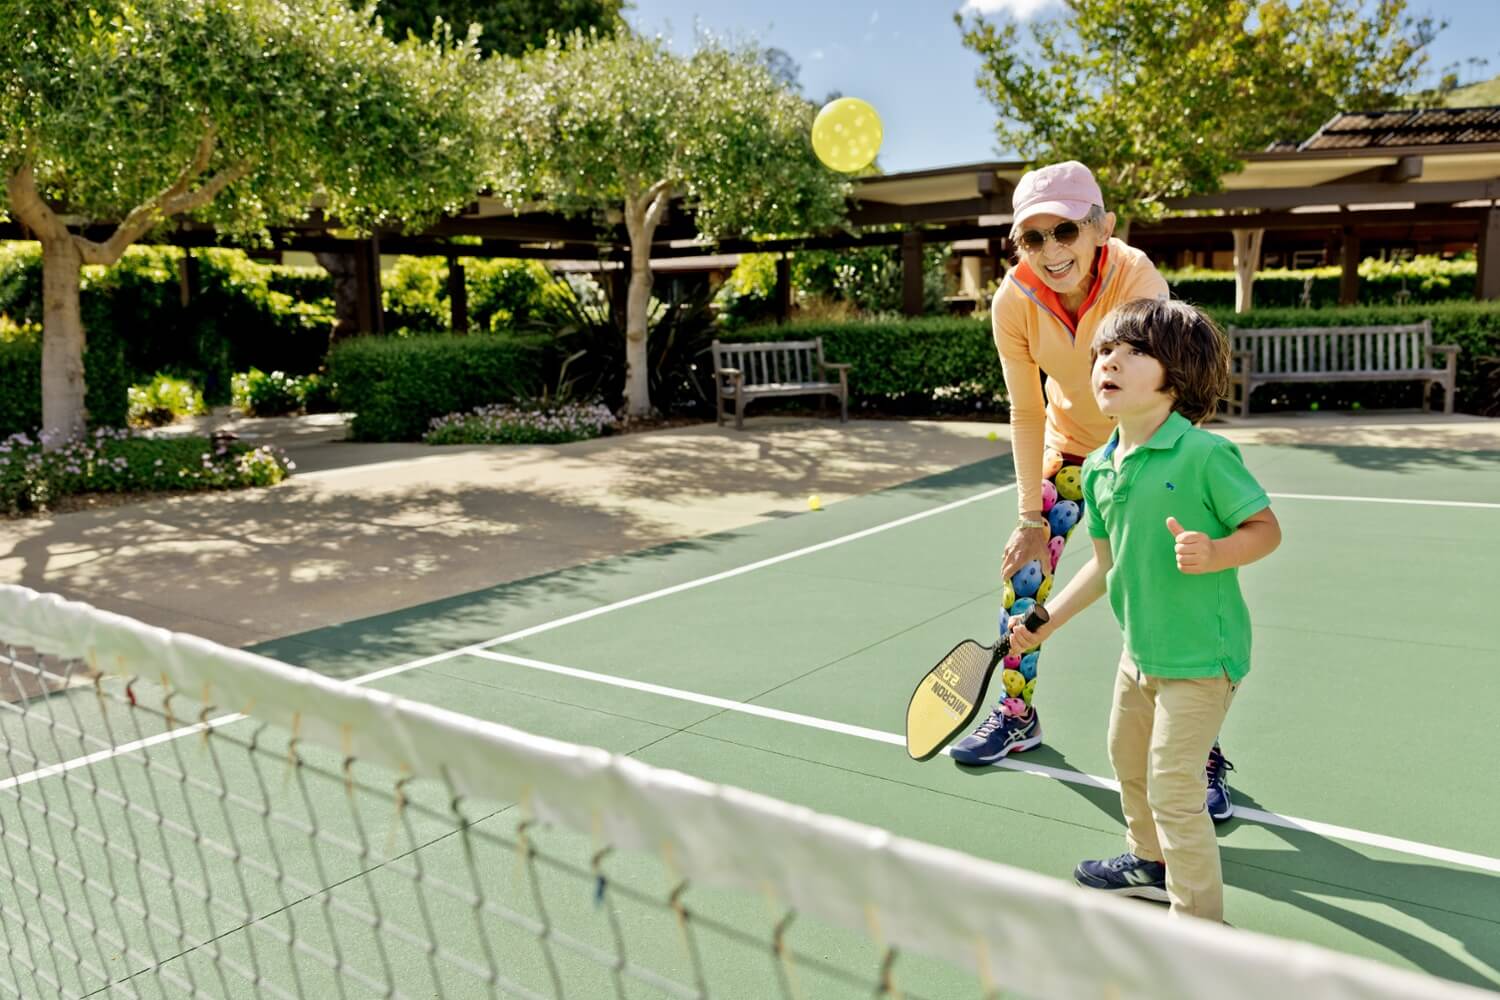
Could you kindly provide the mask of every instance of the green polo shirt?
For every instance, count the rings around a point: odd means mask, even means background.
[[[1147,443],[1125,456],[1117,473],[1113,461],[1118,429],[1106,444],[1087,457],[1082,472],[1088,535],[1109,540],[1115,564],[1107,578],[1108,598],[1123,631],[1126,650],[1143,673],[1166,678],[1212,677],[1224,672],[1237,683],[1250,669],[1251,635],[1249,612],[1239,588],[1236,568],[1209,574],[1185,574],[1176,567],[1174,540],[1165,520],[1174,515],[1185,529],[1201,531],[1216,539],[1227,536],[1249,517],[1269,506],[1268,496],[1246,468],[1235,444],[1195,426],[1174,411]]]

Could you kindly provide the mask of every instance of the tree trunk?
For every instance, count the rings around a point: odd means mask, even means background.
[[[652,286],[650,263],[651,243],[655,228],[670,197],[670,185],[660,181],[643,196],[627,197],[624,216],[630,241],[630,272],[626,316],[626,373],[624,397],[625,414],[630,417],[647,416],[652,412],[648,347],[649,325],[649,309]]]
[[[44,307],[42,373],[43,443],[48,450],[56,449],[72,438],[82,434],[86,424],[84,362],[85,332],[82,324],[80,298],[82,257],[70,235],[62,240],[43,240],[43,301]]]
[[[335,323],[330,338],[330,344],[359,333],[358,312],[359,288],[356,278],[356,262],[353,254],[318,252],[315,257],[333,279],[333,295],[335,307]]]

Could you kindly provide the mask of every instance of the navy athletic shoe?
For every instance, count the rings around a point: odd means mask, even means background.
[[[1234,765],[1224,757],[1219,746],[1216,742],[1210,752],[1206,768],[1207,788],[1207,809],[1214,823],[1223,823],[1233,816],[1233,806],[1227,784],[1227,772],[1234,769]]]
[[[1038,712],[1034,709],[1025,717],[1008,717],[997,707],[974,732],[952,747],[950,754],[953,760],[964,765],[981,766],[994,764],[1012,752],[1021,752],[1038,746],[1043,741]]]
[[[1117,895],[1166,902],[1168,898],[1165,882],[1165,863],[1141,859],[1130,852],[1110,859],[1081,861],[1075,868],[1074,877],[1078,885],[1111,892]]]

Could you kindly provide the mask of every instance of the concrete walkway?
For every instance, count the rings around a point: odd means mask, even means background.
[[[31,519],[0,521],[0,581],[53,591],[163,626],[238,646],[393,610],[636,550],[807,511],[810,494],[826,504],[1009,453],[1008,425],[937,421],[851,421],[766,417],[751,419],[743,433],[706,424],[556,446],[434,447],[418,444],[344,443],[344,423],[336,414],[301,418],[217,421],[250,442],[270,441],[286,449],[298,468],[292,479],[273,489],[185,496]],[[1216,423],[1212,429],[1244,443],[1425,448],[1500,451],[1500,420],[1407,413],[1312,414]],[[999,525],[993,549],[1004,544]]]

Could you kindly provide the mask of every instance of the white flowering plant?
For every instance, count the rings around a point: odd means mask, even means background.
[[[285,479],[295,467],[282,450],[266,445],[257,447],[235,440],[194,437],[155,438],[116,428],[98,428],[50,450],[40,436],[20,432],[0,440],[0,512],[13,515],[44,509],[64,496],[91,493],[141,493],[273,486]]]
[[[565,402],[551,405],[526,405],[494,404],[481,406],[471,411],[451,414],[433,419],[423,439],[428,444],[553,444],[596,438],[617,423],[608,407],[599,402]]]

